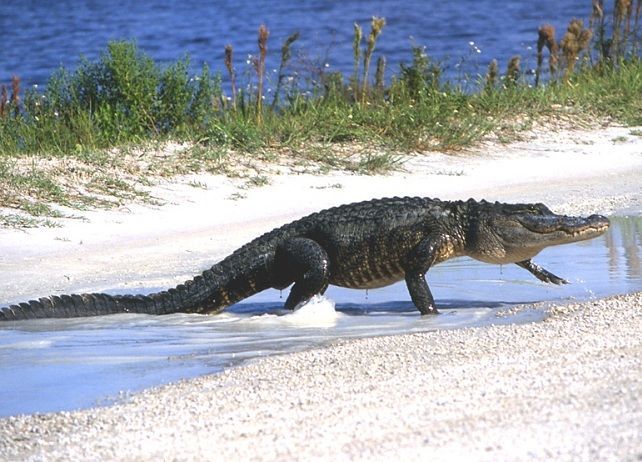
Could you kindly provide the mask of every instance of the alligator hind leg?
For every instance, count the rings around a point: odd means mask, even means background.
[[[434,300],[423,273],[413,273],[406,275],[405,279],[409,293],[414,304],[422,315],[433,314],[438,314],[438,311],[435,307]]]
[[[284,305],[286,309],[293,309],[302,302],[306,302],[316,294],[323,294],[329,285],[329,260],[326,251],[316,241],[305,238],[292,238],[285,241],[276,249],[275,260],[276,270],[280,281],[295,282]]]
[[[535,277],[544,282],[551,283],[559,285],[568,283],[568,281],[555,275],[529,260],[525,260],[520,262],[516,262],[517,265],[527,270],[532,273]]]

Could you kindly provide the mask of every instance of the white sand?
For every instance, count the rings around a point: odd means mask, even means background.
[[[265,360],[218,375],[144,392],[131,403],[104,409],[0,420],[0,459],[218,459],[356,459],[401,457],[451,459],[453,455],[482,460],[634,460],[642,456],[642,353],[639,331],[642,326],[642,295],[637,294],[561,309],[545,323],[443,332],[363,340]],[[465,155],[413,156],[405,164],[405,171],[385,176],[362,177],[345,174],[272,176],[270,185],[243,191],[245,199],[228,199],[237,189],[231,180],[206,175],[197,178],[210,186],[205,191],[182,184],[165,184],[154,189],[154,194],[172,203],[161,208],[133,205],[127,210],[85,213],[90,222],[67,222],[63,229],[0,231],[0,304],[51,293],[171,285],[190,277],[254,236],[319,208],[356,200],[393,195],[419,195],[450,199],[471,197],[507,201],[541,201],[560,212],[581,214],[639,210],[642,203],[642,138],[625,128],[610,127],[598,130],[556,133],[534,131],[532,139],[506,146],[488,145]]]

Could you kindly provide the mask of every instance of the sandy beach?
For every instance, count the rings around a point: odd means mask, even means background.
[[[347,341],[298,353],[263,359],[219,374],[148,390],[123,403],[105,408],[0,419],[0,460],[388,460],[394,457],[411,460],[642,460],[642,292],[548,308],[550,316],[541,323],[476,328]],[[170,286],[189,278],[250,239],[274,227],[321,208],[374,197],[414,195],[454,199],[481,198],[511,202],[543,202],[557,212],[572,214],[640,214],[642,206],[642,138],[629,128],[611,126],[588,130],[564,131],[533,130],[521,141],[506,145],[489,143],[462,154],[407,155],[400,170],[383,176],[360,176],[342,172],[311,174],[289,168],[273,169],[266,186],[246,189],[238,179],[195,174],[151,187],[151,193],[166,205],[131,204],[118,210],[75,212],[86,220],[64,220],[61,229],[0,230],[0,305],[53,293]]]

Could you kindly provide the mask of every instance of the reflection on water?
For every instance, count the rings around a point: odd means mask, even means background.
[[[642,238],[642,220],[638,219],[628,219],[624,220],[615,218],[617,219],[611,220],[618,224],[619,233],[609,233],[605,235],[606,243],[609,253],[609,267],[611,274],[617,274],[621,267],[625,270],[628,278],[633,279],[640,278],[642,275],[640,256],[640,250]],[[621,253],[619,249],[624,249]],[[621,260],[625,260],[623,265]]]
[[[535,258],[539,264],[570,281],[570,285],[556,286],[541,283],[524,270],[513,265],[500,267],[463,259],[446,262],[427,273],[429,282],[442,313],[438,316],[420,317],[409,300],[405,286],[401,284],[366,292],[331,287],[327,294],[293,313],[279,309],[283,302],[278,291],[266,291],[216,316],[206,316],[179,314],[166,316],[122,315],[75,319],[30,321],[2,324],[0,330],[0,416],[29,412],[42,412],[77,408],[112,402],[121,390],[133,390],[217,371],[251,358],[299,350],[338,339],[467,327],[501,323],[530,322],[542,319],[543,312],[531,309],[510,316],[498,317],[497,312],[515,304],[552,300],[581,299],[642,290],[640,255],[642,243],[642,217],[613,219],[610,231],[604,236],[590,241],[547,249]]]

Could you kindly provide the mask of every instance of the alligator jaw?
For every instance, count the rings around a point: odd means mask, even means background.
[[[545,246],[557,245],[575,242],[594,238],[604,233],[608,228],[610,223],[606,217],[599,215],[592,215],[586,218],[558,215],[522,215],[516,218],[525,228],[531,232],[531,238],[535,241],[539,241]]]
[[[499,211],[487,210],[485,214],[481,212],[479,221],[474,226],[474,232],[470,232],[467,244],[467,255],[487,263],[500,264],[515,263],[531,259],[546,247],[571,243],[594,238],[606,232],[609,226],[609,221],[606,217],[598,215],[592,215],[586,218],[558,215],[537,205],[533,206],[516,205],[514,212],[507,207]]]

